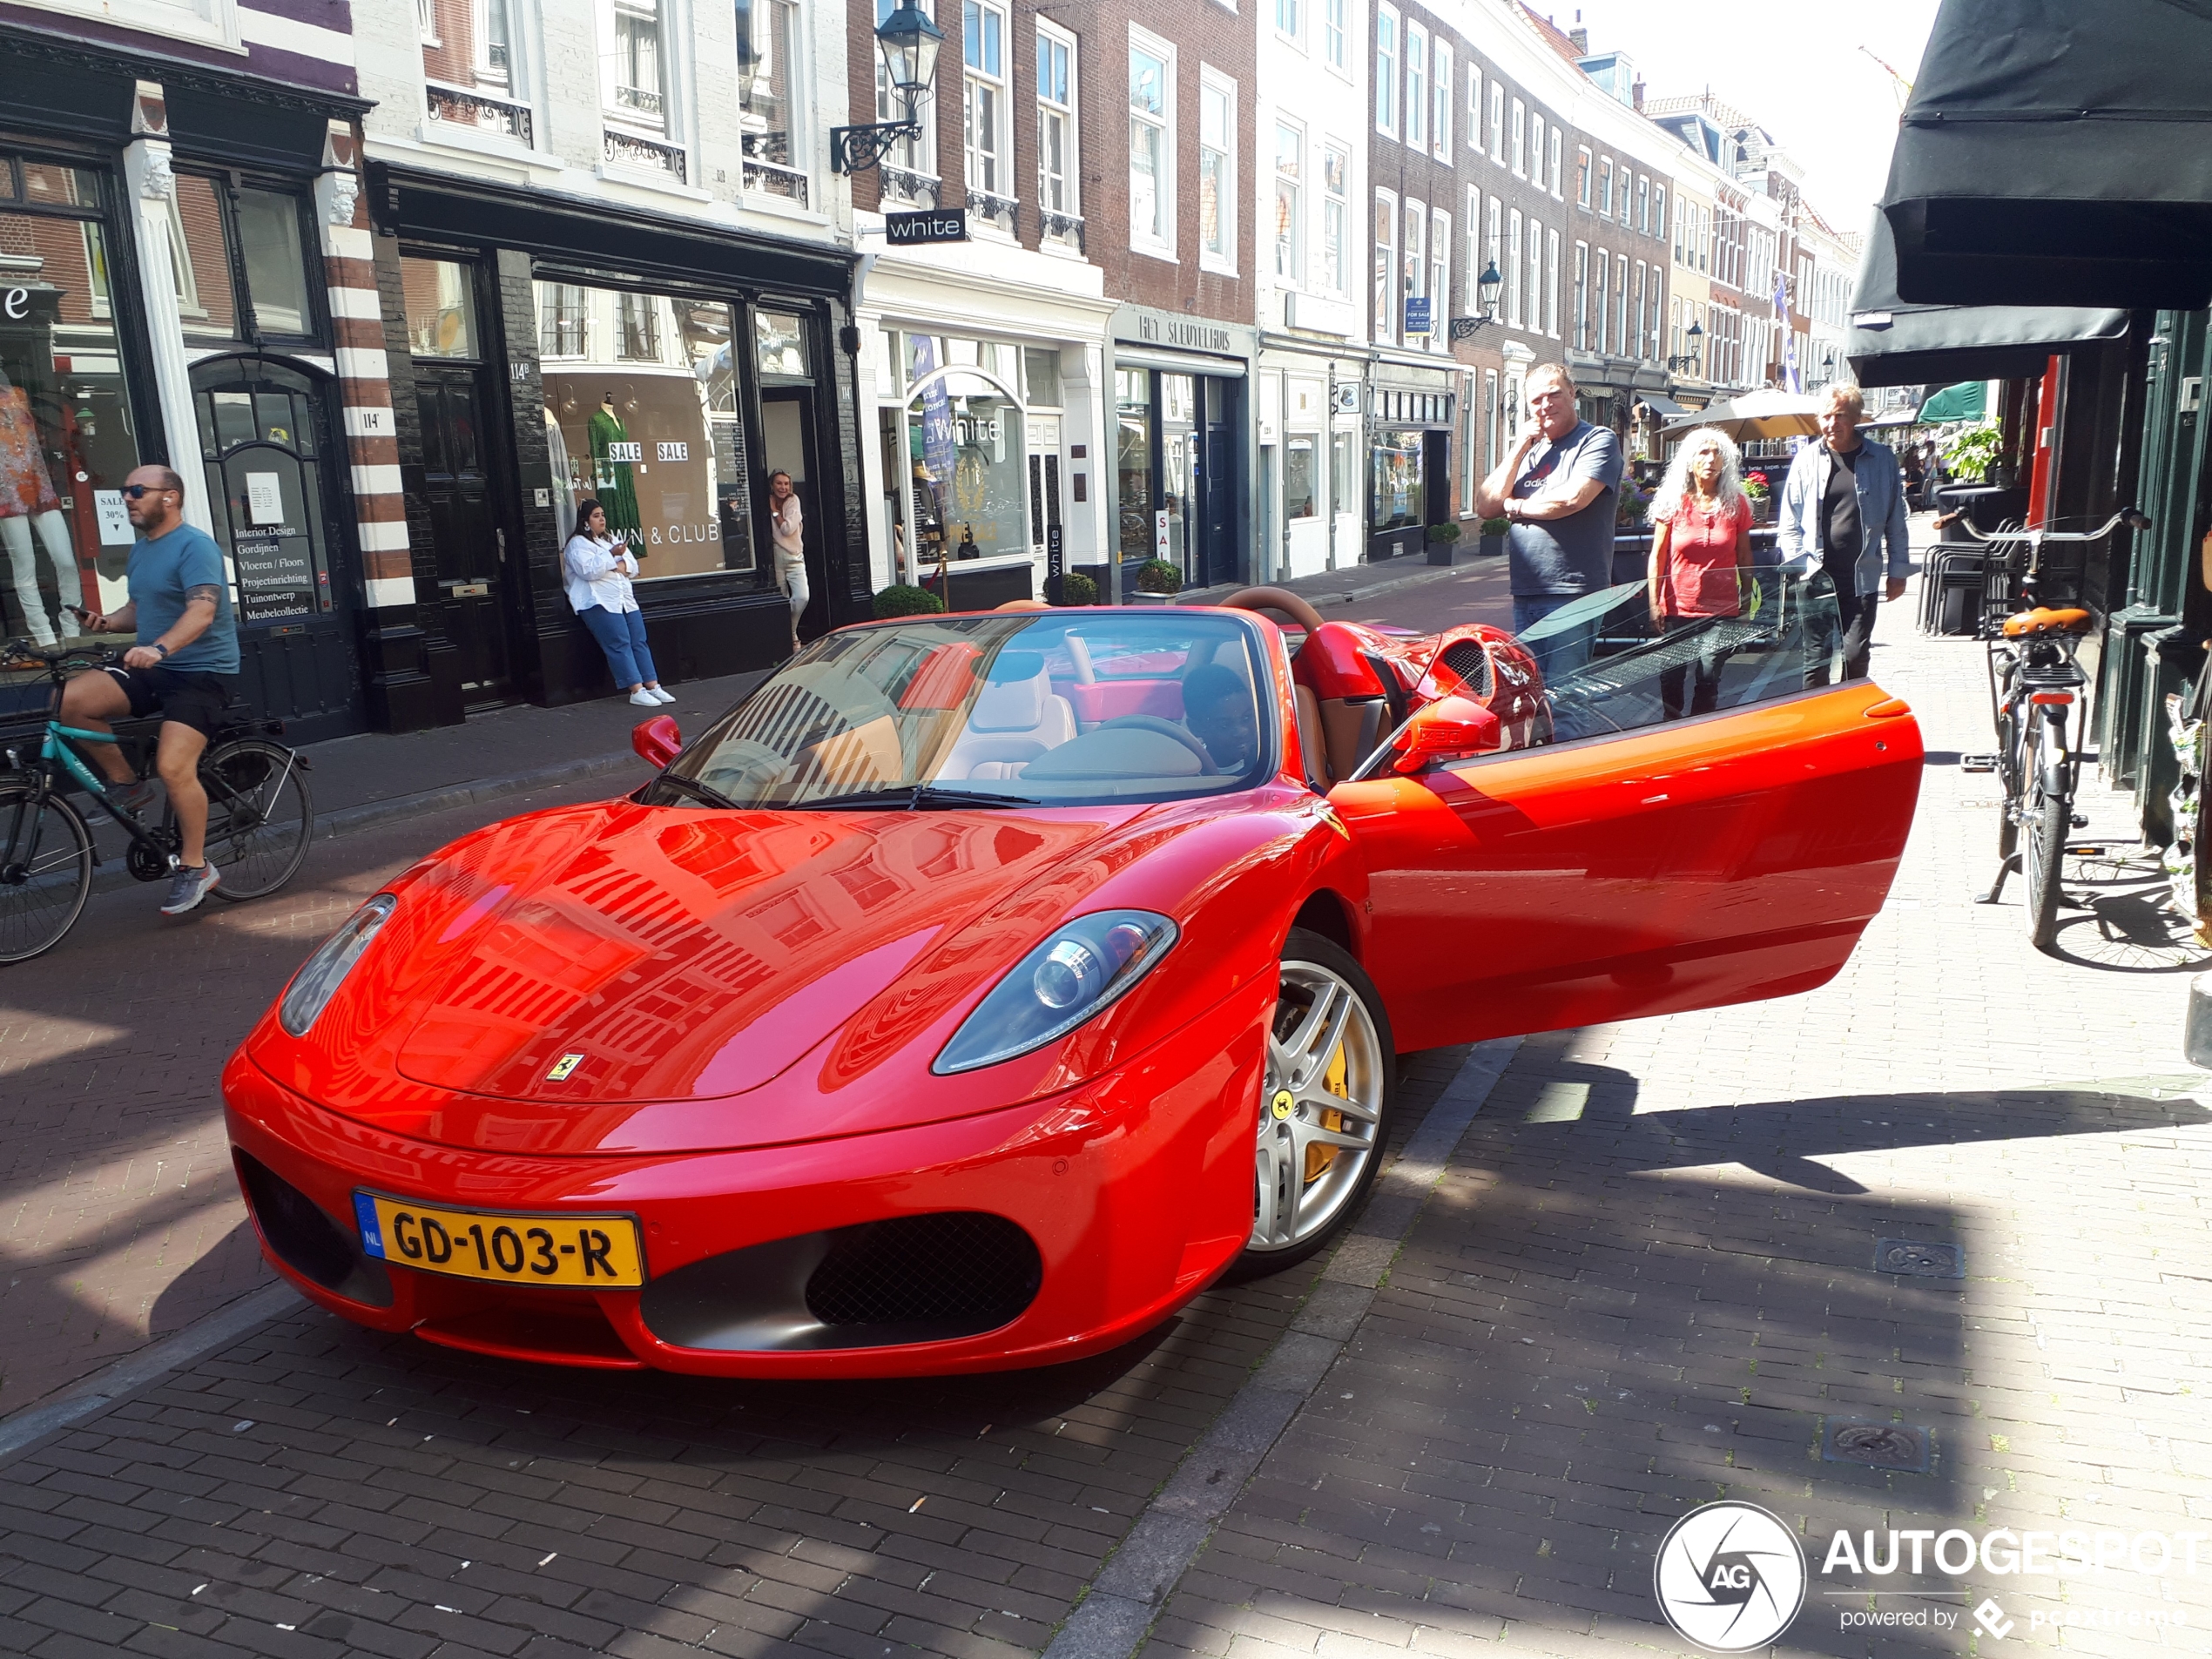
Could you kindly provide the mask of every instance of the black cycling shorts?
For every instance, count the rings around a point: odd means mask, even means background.
[[[158,711],[164,721],[182,724],[212,739],[230,702],[236,677],[158,666],[151,668],[110,667],[105,670],[127,693],[132,717],[144,718]]]

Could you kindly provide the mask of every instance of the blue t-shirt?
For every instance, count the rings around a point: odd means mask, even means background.
[[[128,557],[127,583],[130,600],[136,608],[138,644],[152,644],[181,619],[186,607],[186,590],[196,586],[212,586],[218,592],[217,617],[199,638],[167,656],[160,665],[179,671],[223,674],[239,672],[240,658],[228,582],[219,546],[209,535],[186,523],[161,536],[137,540]]]
[[[1557,441],[1530,451],[1509,492],[1514,498],[1566,495],[1582,482],[1595,481],[1603,487],[1584,509],[1561,518],[1512,524],[1508,535],[1510,590],[1517,597],[1571,597],[1610,587],[1617,492],[1624,463],[1615,433],[1583,421]]]

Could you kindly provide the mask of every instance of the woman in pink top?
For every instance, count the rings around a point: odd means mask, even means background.
[[[1708,713],[1717,706],[1722,670],[1730,652],[1717,639],[1711,618],[1738,617],[1750,596],[1752,509],[1741,488],[1739,451],[1732,441],[1716,429],[1701,428],[1691,433],[1678,448],[1651,505],[1655,536],[1650,559],[1649,597],[1655,630],[1666,634],[1699,630],[1696,661],[1663,671],[1661,678],[1666,718],[1681,718],[1684,685],[1694,665],[1696,678],[1688,712]]]

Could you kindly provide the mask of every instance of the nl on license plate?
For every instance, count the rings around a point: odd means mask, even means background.
[[[358,1190],[353,1196],[362,1243],[368,1255],[428,1271],[492,1282],[604,1288],[642,1285],[644,1277],[636,1222],[625,1216],[532,1215],[455,1210],[423,1205]]]

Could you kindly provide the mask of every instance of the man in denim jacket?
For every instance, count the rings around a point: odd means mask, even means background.
[[[1856,429],[1863,414],[1863,395],[1855,384],[1838,382],[1826,388],[1820,422],[1823,440],[1801,450],[1793,462],[1783,492],[1777,536],[1782,569],[1806,580],[1824,568],[1834,584],[1841,628],[1844,678],[1864,678],[1867,672],[1875,611],[1879,603],[1903,596],[1910,570],[1908,512],[1900,469],[1890,448],[1860,436]],[[1808,670],[1807,685],[1828,684],[1825,663]]]

